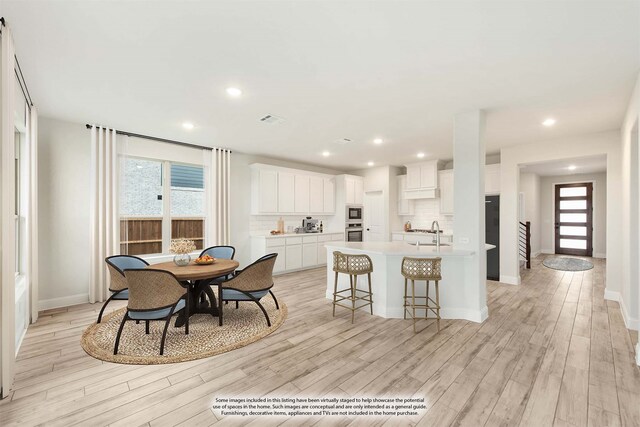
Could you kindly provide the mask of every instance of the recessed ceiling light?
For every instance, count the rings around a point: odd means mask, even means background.
[[[568,168],[568,170],[572,171],[576,169],[577,167],[574,165],[570,165]]]
[[[328,151],[323,151],[322,154],[322,156],[326,157],[330,156],[330,152]]]
[[[417,154],[418,159],[419,158],[423,158],[425,157],[425,153],[421,152]]]
[[[226,89],[226,93],[230,96],[233,97],[238,97],[242,95],[242,91],[239,89],[234,87],[230,87]]]
[[[552,118],[547,118],[542,122],[543,126],[549,127],[553,126],[556,122],[556,120]]]
[[[189,122],[185,122],[182,124],[183,128],[190,130],[194,128],[194,124]]]
[[[375,163],[372,161],[370,161],[366,164],[368,164],[368,166],[374,166]]]
[[[383,142],[383,140],[381,138],[377,138],[372,141],[376,144],[382,144]]]

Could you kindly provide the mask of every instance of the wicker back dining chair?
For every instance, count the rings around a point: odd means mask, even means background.
[[[177,279],[172,273],[163,270],[149,269],[130,269],[125,271],[125,276],[129,285],[129,298],[126,312],[119,327],[114,347],[114,356],[118,351],[120,338],[125,324],[127,320],[146,321],[146,333],[149,334],[149,321],[165,321],[160,347],[160,355],[163,355],[167,330],[172,316],[182,309],[186,310],[185,334],[189,333],[189,292]]]
[[[271,289],[273,286],[273,269],[276,261],[277,253],[274,253],[263,256],[244,269],[238,272],[231,278],[221,283],[221,295],[220,297],[222,301],[252,301],[256,303],[263,313],[270,328],[271,322],[266,311],[260,301],[268,292],[274,300],[277,309],[279,309],[279,305],[277,300]],[[222,310],[220,314],[222,320]]]
[[[136,256],[124,255],[109,256],[105,259],[110,275],[110,280],[109,291],[113,293],[104,303],[99,313],[97,323],[100,323],[105,309],[109,302],[113,300],[127,300],[129,297],[128,285],[124,273],[125,269],[138,268],[136,269],[143,268],[149,265],[146,261]]]

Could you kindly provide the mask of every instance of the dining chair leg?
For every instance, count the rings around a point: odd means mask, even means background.
[[[101,309],[96,323],[101,323],[101,321],[104,311],[106,307],[111,301],[119,292],[115,292],[117,293],[114,293],[106,300]]]
[[[239,307],[239,301],[235,301],[235,302],[236,307],[234,308],[238,309]]]
[[[145,322],[145,333],[148,334],[150,333],[150,322],[151,321],[147,320]]]
[[[219,326],[223,326],[223,302],[222,295],[223,297],[222,290],[222,285],[218,285],[218,301],[219,309],[218,307],[219,314],[218,312],[219,322]],[[228,301],[225,302],[228,303]]]
[[[126,321],[128,316],[128,311],[123,317],[117,333],[114,348],[114,355],[117,355],[118,351],[119,343],[122,332]]]
[[[275,296],[271,290],[269,290],[270,295],[271,295],[274,300],[276,307],[277,310],[279,310],[279,305],[278,301]]]

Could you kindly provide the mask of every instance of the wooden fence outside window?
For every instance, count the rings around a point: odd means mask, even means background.
[[[131,217],[120,219],[120,254],[136,255],[155,254],[163,253],[162,240],[162,217]],[[194,241],[197,249],[202,251],[204,243],[204,218],[171,218],[171,239],[185,238]]]

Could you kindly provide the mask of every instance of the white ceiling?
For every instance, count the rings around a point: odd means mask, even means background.
[[[640,64],[640,13],[638,1],[418,1],[414,2],[226,1],[12,1],[3,1],[1,12],[14,32],[17,53],[34,100],[43,115],[72,121],[102,124],[123,130],[307,162],[344,170],[364,167],[368,161],[398,165],[415,160],[415,153],[422,151],[432,158],[452,158],[452,121],[456,112],[478,108],[487,109],[487,152],[497,152],[501,147],[566,136],[619,128]],[[282,116],[285,123],[267,126],[258,120],[267,113]],[[231,100],[224,92],[229,85],[243,89],[243,97]],[[558,123],[552,128],[541,127],[541,120],[554,116]],[[355,141],[345,146],[332,142],[345,137]],[[196,124],[190,132],[180,126],[185,120]],[[375,136],[386,141],[378,147],[371,143]],[[333,154],[326,159],[319,154],[325,149]]]
[[[550,162],[521,165],[521,171],[527,173],[534,173],[541,176],[556,176],[563,175],[586,174],[597,173],[606,171],[606,155],[601,156],[579,157],[566,159]],[[570,166],[576,166],[573,170],[569,169]]]

